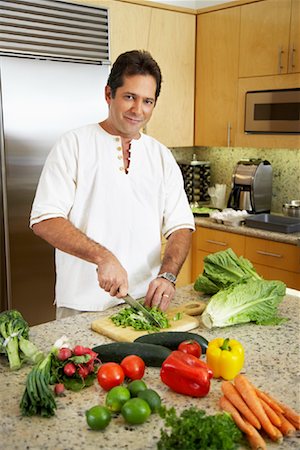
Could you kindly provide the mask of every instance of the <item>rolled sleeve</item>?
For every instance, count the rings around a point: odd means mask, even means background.
[[[171,233],[179,229],[187,228],[193,231],[195,230],[195,224],[194,219],[184,188],[183,178],[180,169],[170,151],[167,156],[165,168],[165,206],[162,230],[164,237],[168,238]]]
[[[70,145],[71,139],[66,140],[62,138],[51,151],[46,161],[41,174],[31,212],[30,219],[30,227],[39,222],[52,218],[62,217],[67,218],[74,202],[76,186],[76,174],[77,168],[76,145]]]

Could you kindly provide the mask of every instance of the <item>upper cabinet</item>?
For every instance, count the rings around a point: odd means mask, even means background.
[[[151,119],[147,125],[146,132],[150,135],[169,147],[186,146],[192,146],[194,138],[194,96],[195,50],[196,19],[194,14],[184,13],[123,2],[105,2],[110,10],[110,24],[111,30],[110,41],[111,57],[112,63],[120,53],[134,49],[148,50],[161,68],[163,80],[160,94]]]
[[[241,6],[241,23],[239,77],[248,77],[291,73],[300,72],[300,0],[266,0],[261,2],[249,4]]]
[[[237,117],[237,98],[240,22],[240,7],[236,7],[198,15],[197,20],[197,42],[196,65],[196,90],[195,113],[195,145],[208,146],[233,146],[235,142],[235,137]]]
[[[147,127],[147,132],[165,144],[172,147],[185,146],[192,146],[194,138],[194,101],[195,53],[196,15],[165,10],[153,9],[151,21],[148,49],[157,61],[161,69],[163,79],[161,93],[151,119]]]

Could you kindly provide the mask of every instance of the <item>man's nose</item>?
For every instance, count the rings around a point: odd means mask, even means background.
[[[137,98],[134,102],[134,103],[131,108],[134,113],[138,115],[138,114],[142,114],[143,108],[143,101],[138,99]]]

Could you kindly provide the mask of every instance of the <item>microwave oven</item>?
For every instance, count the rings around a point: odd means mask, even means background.
[[[300,134],[300,88],[295,89],[270,90],[260,91],[250,91],[246,93],[245,106],[245,123],[244,129],[245,133],[264,134]]]

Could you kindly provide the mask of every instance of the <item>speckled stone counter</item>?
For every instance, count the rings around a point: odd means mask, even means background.
[[[49,419],[34,417],[21,417],[19,409],[19,403],[24,390],[25,380],[30,367],[25,366],[17,372],[10,372],[5,359],[1,355],[0,362],[0,390],[1,410],[0,429],[1,433],[0,448],[7,450],[52,450],[137,449],[155,449],[163,422],[157,414],[151,416],[145,424],[137,426],[127,426],[121,417],[114,418],[108,427],[104,432],[92,431],[88,429],[85,419],[85,410],[99,403],[104,403],[105,393],[97,384],[78,393],[68,391],[65,397],[57,399],[57,411],[55,416]],[[275,327],[250,324],[212,330],[208,330],[201,326],[194,331],[210,340],[215,337],[222,336],[238,339],[244,346],[246,355],[245,370],[250,380],[257,386],[271,393],[276,397],[300,412],[300,383],[299,374],[300,356],[299,352],[300,334],[300,292],[291,290],[279,307],[280,315],[289,318],[288,322]],[[90,323],[97,318],[105,316],[108,312],[102,313],[86,313],[76,317],[46,323],[31,328],[31,340],[46,352],[50,349],[54,342],[64,334],[69,337],[72,345],[81,344],[91,346],[111,341],[90,330]],[[218,403],[221,391],[219,380],[212,380],[211,389],[207,397],[200,399],[191,398],[174,393],[161,383],[159,376],[159,368],[147,368],[144,378],[148,386],[158,391],[167,406],[175,406],[178,412],[193,405],[213,414],[219,410]],[[189,286],[178,289],[173,305],[186,301],[196,300],[200,296]],[[275,444],[267,439],[268,449],[300,449],[300,436],[283,440],[282,444]],[[121,307],[117,307],[109,311],[110,314]]]
[[[248,227],[244,225],[236,226],[229,226],[215,222],[209,218],[197,217],[196,215],[195,220],[196,225],[202,226],[208,228],[215,229],[227,232],[245,235],[274,241],[279,242],[300,246],[300,232],[291,233],[287,234],[283,233],[275,232]]]

